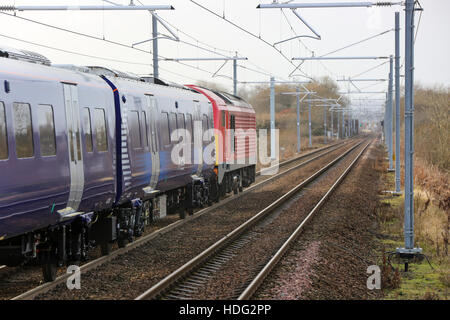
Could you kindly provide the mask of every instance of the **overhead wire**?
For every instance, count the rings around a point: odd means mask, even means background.
[[[281,50],[277,49],[274,45],[270,43],[266,40],[259,36],[247,30],[236,23],[228,19],[221,16],[215,12],[201,4],[193,0],[189,1],[206,11],[223,20],[232,25],[243,32],[261,41],[278,52],[282,57],[292,65],[295,66],[295,65]],[[301,75],[307,78],[312,79],[310,76],[301,70],[298,70],[303,74]]]
[[[11,17],[16,18],[43,26],[65,32],[71,33],[80,36],[86,37],[94,40],[103,41],[109,44],[115,45],[130,49],[144,53],[148,54],[152,54],[152,51],[150,49],[149,51],[137,48],[129,45],[114,41],[105,39],[95,36],[84,33],[53,25],[35,20],[29,18],[25,18],[17,15],[9,14],[4,12],[0,12],[0,13]],[[190,64],[178,61],[174,61],[181,65],[205,72],[211,74],[214,72],[199,67],[190,65]],[[163,59],[168,59],[168,57],[163,57],[165,56],[157,55]]]

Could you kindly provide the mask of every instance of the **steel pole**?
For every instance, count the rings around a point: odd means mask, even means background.
[[[401,187],[400,174],[401,170],[400,163],[400,25],[399,12],[396,12],[395,15],[395,119],[396,123],[395,128],[395,190],[396,194],[401,192]]]
[[[311,125],[311,102],[309,99],[308,104],[308,119],[309,135],[309,146],[312,147],[312,142]]]
[[[270,77],[270,115],[271,135],[271,159],[275,159],[275,81],[274,77]]]
[[[334,115],[332,110],[330,111],[331,121],[331,139],[334,140]]]
[[[390,59],[390,71],[389,76],[388,99],[388,147],[389,167],[389,171],[395,170],[393,168],[393,94],[392,90],[393,80],[393,57],[391,54]]]
[[[324,142],[326,145],[327,141],[327,117],[326,108],[328,107],[324,106]]]
[[[341,136],[340,129],[341,131],[340,124],[340,119],[339,110],[337,113],[337,138],[340,139],[341,137]]]
[[[349,138],[349,111],[346,111],[346,119],[347,117],[346,124],[346,138]]]
[[[301,151],[301,141],[300,122],[300,97],[299,93],[300,91],[300,87],[297,87],[296,91],[297,91],[297,130],[297,153],[300,153]]]
[[[158,55],[158,43],[157,34],[158,34],[157,27],[158,20],[155,16],[156,14],[155,12],[153,16],[152,14],[152,35],[154,40],[153,41],[153,77],[155,78],[159,78]]]
[[[406,6],[405,10],[406,14],[405,21],[405,188],[405,203],[404,207],[405,211],[405,228],[404,232],[405,242],[405,249],[410,250],[414,248],[414,208],[413,169],[414,138],[413,135],[414,108],[413,91],[413,80],[414,56],[413,52],[414,48],[413,40],[414,34],[414,0],[406,0]]]
[[[387,129],[388,125],[387,125],[388,107],[388,93],[386,93],[385,105],[384,120],[383,124],[384,136],[384,142],[386,146],[387,148],[388,146]]]
[[[233,93],[236,97],[237,96],[237,59],[233,60]],[[236,56],[237,58],[237,54],[236,52]]]

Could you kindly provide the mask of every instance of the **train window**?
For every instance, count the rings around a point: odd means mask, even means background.
[[[108,150],[107,136],[106,125],[106,121],[105,110],[103,109],[98,108],[94,109],[94,123],[96,135],[96,141],[97,151],[100,152],[104,152]]]
[[[84,129],[86,148],[86,152],[93,152],[92,132],[91,123],[91,117],[89,108],[83,108],[82,113],[83,129]]]
[[[202,120],[202,127],[203,131],[206,131],[208,128],[208,118],[204,113]]]
[[[141,138],[140,131],[141,133],[141,128],[140,124],[138,111],[130,111],[128,115],[128,125],[131,138],[131,142],[134,149],[137,149],[142,147]]]
[[[161,137],[163,145],[169,145],[170,143],[170,135],[168,117],[168,113],[164,112],[162,112],[161,115]]]
[[[209,125],[208,116],[204,114],[203,113],[202,124],[203,134],[208,131],[209,127]],[[211,136],[208,132],[207,139],[210,140]]]
[[[183,136],[183,142],[185,142],[184,134],[185,126],[185,115],[181,113],[177,113],[177,127],[179,130],[179,137]]]
[[[230,127],[231,131],[230,138],[231,151],[234,152],[235,152],[236,148],[235,149],[236,144],[235,131],[235,117],[234,115],[230,115]]]
[[[159,150],[159,144],[156,127],[156,123],[155,119],[151,119],[151,121],[147,123],[149,123],[151,142],[151,147],[153,152],[158,152]],[[167,123],[167,117],[166,119],[166,125]]]
[[[31,109],[29,104],[25,103],[18,103],[14,102],[13,105],[13,119],[15,136],[16,146],[16,153],[18,158],[25,158],[34,156],[33,135],[31,115]]]
[[[145,111],[142,111],[142,126],[143,132],[142,136],[143,140],[143,146],[146,147],[148,146],[148,124],[147,115]]]
[[[0,160],[7,159],[8,157],[8,143],[7,139],[6,120],[5,107],[3,102],[0,102]]]
[[[177,116],[177,128],[180,129],[185,129],[185,115],[181,113],[178,113]]]
[[[39,105],[38,110],[39,133],[40,139],[40,146],[41,156],[51,156],[56,155],[56,141],[55,136],[54,113],[52,105]]]
[[[173,132],[177,132],[176,129],[177,129],[176,122],[176,114],[172,112],[169,115],[169,119],[170,137],[171,137]],[[178,141],[178,135],[175,135],[175,141]]]
[[[186,129],[189,133],[191,137],[192,142],[194,142],[193,129],[192,115],[190,114],[186,114]]]
[[[221,125],[222,127],[226,127],[226,116],[225,111],[221,111]]]

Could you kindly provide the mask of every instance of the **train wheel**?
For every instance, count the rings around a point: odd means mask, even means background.
[[[42,262],[42,267],[43,277],[45,282],[51,282],[55,280],[56,279],[57,269],[58,269],[57,260],[52,250],[48,250],[45,254],[44,258]]]
[[[42,248],[40,248],[40,260],[42,267],[42,271],[44,282],[50,282],[55,281],[58,267],[58,263],[56,251],[52,244],[47,244]]]
[[[180,208],[179,214],[179,218],[181,219],[185,219],[186,217],[186,212],[184,208]]]
[[[101,250],[101,254],[105,256],[105,255],[109,255],[111,252],[112,247],[112,243],[110,242],[105,242],[107,243],[102,243],[100,246]]]
[[[192,216],[194,212],[193,213],[193,208],[189,208],[188,211],[189,216]]]
[[[126,246],[129,242],[129,240],[125,238],[119,238],[118,240],[118,244],[119,248],[122,248],[126,247]]]
[[[56,278],[57,270],[57,266],[56,261],[46,261],[42,266],[43,275],[45,283],[46,282],[51,282],[55,280]]]

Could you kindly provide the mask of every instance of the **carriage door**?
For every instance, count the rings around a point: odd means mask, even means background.
[[[77,86],[69,84],[63,84],[67,127],[68,146],[70,165],[70,192],[67,207],[77,211],[82,198],[84,186],[84,173],[81,142],[80,121],[80,112],[79,108]]]
[[[203,131],[202,122],[201,107],[200,102],[194,100],[194,137],[199,136],[200,136],[200,142],[201,140],[200,148],[196,149],[195,143],[194,146],[194,152],[198,154],[198,158],[197,158],[199,161],[197,171],[197,175],[201,175],[203,168]]]
[[[159,178],[160,170],[159,145],[159,140],[157,126],[157,120],[159,117],[158,107],[156,101],[154,97],[150,95],[146,95],[146,102],[144,108],[146,116],[145,122],[149,131],[148,135],[151,157],[152,167],[152,171],[150,183],[149,187],[153,190],[155,190]]]

